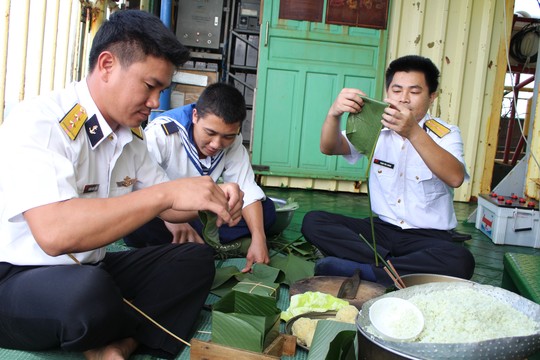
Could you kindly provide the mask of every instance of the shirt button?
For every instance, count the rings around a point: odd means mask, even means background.
[[[403,175],[403,173],[400,173],[400,177],[404,176]]]
[[[401,203],[401,199],[398,199],[397,203],[399,203],[397,204]]]
[[[404,224],[404,221],[402,220],[401,219],[400,224]]]
[[[376,171],[380,174],[381,172],[382,174],[382,170],[381,170]]]
[[[419,181],[419,177],[418,176],[415,177],[417,181],[418,179]]]

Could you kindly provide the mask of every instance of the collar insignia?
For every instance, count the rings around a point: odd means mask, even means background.
[[[86,121],[85,126],[87,133],[88,136],[91,143],[92,147],[95,147],[104,136],[102,131],[99,125],[99,123],[96,115],[93,115],[91,118]]]
[[[132,133],[137,137],[142,140],[144,139],[143,134],[143,130],[141,126],[137,127],[131,128]]]

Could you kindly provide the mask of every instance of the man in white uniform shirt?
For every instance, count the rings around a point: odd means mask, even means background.
[[[55,349],[84,352],[87,359],[127,359],[135,350],[165,358],[175,358],[184,345],[178,338],[188,340],[209,291],[215,272],[212,249],[206,245],[192,244],[147,248],[133,251],[107,252],[104,248],[158,215],[172,222],[184,222],[195,217],[200,209],[217,213],[218,223],[234,225],[240,220],[243,195],[236,184],[216,185],[209,176],[169,181],[164,171],[149,156],[141,125],[159,104],[160,92],[170,85],[173,72],[189,58],[189,50],[180,44],[173,33],[155,16],[143,11],[128,10],[116,12],[101,26],[94,39],[89,59],[89,76],[65,89],[19,104],[0,128],[0,322],[0,347],[32,351]],[[141,315],[139,309],[171,333],[166,332]]]
[[[224,83],[215,83],[208,86],[201,94],[196,103],[173,109],[165,112],[149,123],[145,130],[149,151],[152,156],[166,172],[170,179],[209,175],[215,182],[221,179],[225,182],[237,183],[244,194],[243,219],[234,227],[222,226],[219,230],[220,243],[225,245],[244,237],[251,237],[251,242],[246,255],[246,264],[242,271],[248,272],[254,263],[269,263],[269,259],[265,233],[276,220],[275,207],[271,199],[266,198],[262,189],[256,184],[248,153],[242,142],[241,127],[246,115],[245,101],[241,93],[234,86]],[[203,225],[199,219],[183,224],[171,224],[156,218],[123,239],[126,244],[133,247],[138,247],[170,243],[203,242],[202,235]]]
[[[431,116],[427,113],[437,94],[439,71],[429,59],[412,55],[393,60],[386,72],[387,106],[381,120],[383,126],[375,148],[368,181],[373,212],[379,216],[374,218],[376,249],[379,255],[386,260],[390,260],[400,275],[415,273],[429,273],[449,275],[469,279],[473,274],[475,263],[473,256],[466,247],[453,241],[451,231],[457,224],[453,206],[453,189],[459,187],[467,176],[464,163],[462,141],[459,129]],[[374,252],[358,234],[363,235],[369,243],[373,243],[370,218],[360,219],[314,210],[304,217],[302,231],[306,239],[318,248],[326,257],[317,262],[315,271],[317,275],[333,275],[350,276],[359,269],[363,279],[387,284],[391,283],[381,261],[376,267]],[[362,111],[363,101],[359,95],[366,95],[360,90],[347,88],[342,90],[331,107],[323,124],[320,145],[322,153],[330,155],[342,155],[352,164],[362,157],[340,129],[341,118],[344,113],[356,113]]]

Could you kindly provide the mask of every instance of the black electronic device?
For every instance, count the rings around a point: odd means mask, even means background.
[[[239,2],[238,9],[237,21],[236,26],[238,29],[245,30],[259,31],[259,23],[260,5],[260,1],[254,0],[244,0]]]

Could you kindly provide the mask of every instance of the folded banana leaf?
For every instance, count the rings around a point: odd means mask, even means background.
[[[356,333],[356,328],[354,324],[340,322],[329,320],[319,320],[315,332],[308,356],[308,360],[324,360],[328,359],[335,360],[344,360],[355,359],[358,347]]]
[[[237,267],[232,266],[216,269],[216,273],[213,284],[210,291],[215,295],[222,297],[229,292],[241,281],[247,281],[253,283],[261,283],[269,285],[275,283],[279,284],[283,282],[285,278],[285,274],[280,269],[268,266],[268,265],[257,263],[253,265],[251,273],[242,273]]]
[[[382,127],[381,121],[384,110],[389,105],[385,103],[368,97],[361,96],[364,102],[361,113],[350,113],[347,119],[346,128],[346,135],[349,140],[354,146],[358,152],[370,157],[368,159],[371,163],[371,157]]]
[[[281,254],[277,254],[271,257],[270,266],[281,270],[285,274],[285,278],[280,282],[286,284],[290,286],[297,281],[314,275],[314,268],[315,264],[313,261],[309,261],[297,256],[291,254],[285,255]]]
[[[217,215],[209,211],[198,211],[199,217],[203,225],[203,240],[210,246],[217,250],[221,245],[219,237],[219,229],[216,223],[217,219]]]
[[[280,315],[281,311],[276,305],[276,299],[271,297],[258,295],[237,291],[231,291],[213,305],[212,316],[212,342],[235,348],[258,352],[262,352],[267,347],[279,336]]]
[[[247,280],[243,280],[236,284],[232,289],[234,291],[239,291],[262,296],[268,296],[276,299],[279,295],[279,283],[271,283],[258,281],[256,282]]]
[[[368,158],[365,174],[366,181],[368,189],[368,195],[370,194],[369,187],[369,176],[371,164],[375,148],[382,126],[381,120],[384,113],[384,109],[389,106],[388,104],[371,98],[362,96],[364,103],[361,112],[354,114],[350,113],[347,120],[346,129],[346,136],[358,152],[363,154]],[[371,210],[371,200],[369,200],[370,216],[370,220],[372,231],[373,245],[373,249],[375,253],[375,263],[378,267],[377,247],[373,223],[373,214]]]

